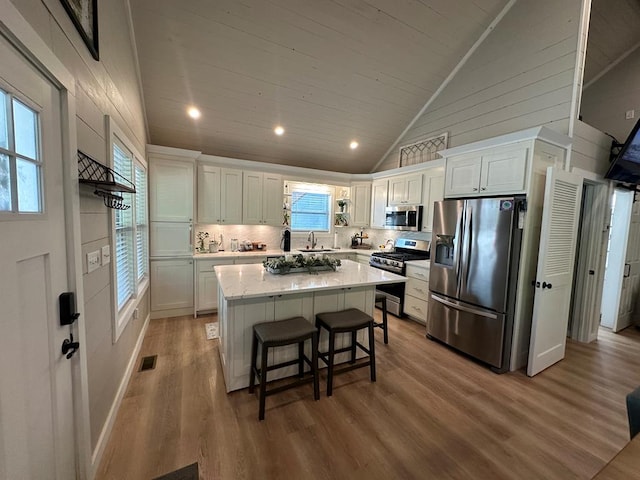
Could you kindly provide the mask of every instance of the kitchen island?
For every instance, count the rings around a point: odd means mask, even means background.
[[[315,274],[303,273],[293,273],[285,275],[270,274],[259,264],[215,266],[219,292],[218,296],[219,348],[221,362],[227,392],[247,387],[249,382],[252,327],[258,323],[281,320],[300,315],[315,325],[315,315],[324,312],[340,311],[349,308],[357,308],[373,316],[376,285],[405,282],[406,278],[389,272],[344,259],[336,271],[322,271]],[[277,363],[297,357],[297,345],[276,349],[270,354],[269,364]],[[270,372],[269,380],[295,374],[297,366]],[[343,347],[348,340],[345,334],[336,339],[337,348]],[[326,351],[327,339],[324,335],[320,338],[320,348]],[[367,332],[359,332],[359,342],[363,342]],[[345,361],[347,357],[344,353],[338,361]]]

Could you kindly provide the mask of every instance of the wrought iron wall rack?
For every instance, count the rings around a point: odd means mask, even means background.
[[[127,179],[110,168],[100,163],[82,152],[78,150],[77,154],[78,160],[78,166],[79,182],[82,184],[88,184],[96,187],[94,194],[103,198],[104,204],[109,208],[121,210],[129,209],[131,205],[126,205],[122,196],[116,193],[136,193],[135,186]]]

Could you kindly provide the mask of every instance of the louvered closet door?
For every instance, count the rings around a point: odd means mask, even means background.
[[[530,345],[527,375],[532,376],[564,358],[575,257],[582,191],[582,177],[570,173],[550,166],[547,171],[539,250]]]

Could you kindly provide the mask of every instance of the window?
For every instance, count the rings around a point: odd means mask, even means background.
[[[135,184],[136,194],[123,193],[123,203],[131,207],[126,210],[113,210],[114,280],[114,294],[115,310],[113,335],[116,342],[130,319],[137,305],[137,301],[148,285],[148,251],[147,174],[146,166],[130,145],[119,130],[115,131],[113,122],[108,122],[111,132],[112,146],[111,150],[113,170]]]
[[[331,208],[332,188],[327,186],[301,183],[290,183],[291,195],[291,229],[295,232],[307,232],[311,230],[321,232],[330,232],[331,226]]]
[[[40,141],[39,116],[37,112],[7,92],[0,90],[0,212],[17,213],[43,213],[42,184],[42,166],[40,152]]]

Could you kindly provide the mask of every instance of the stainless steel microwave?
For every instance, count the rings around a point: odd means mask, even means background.
[[[411,206],[407,205],[402,206],[386,207],[385,212],[385,228],[388,229],[410,231],[421,231],[422,214],[423,206],[421,205],[415,205]]]

